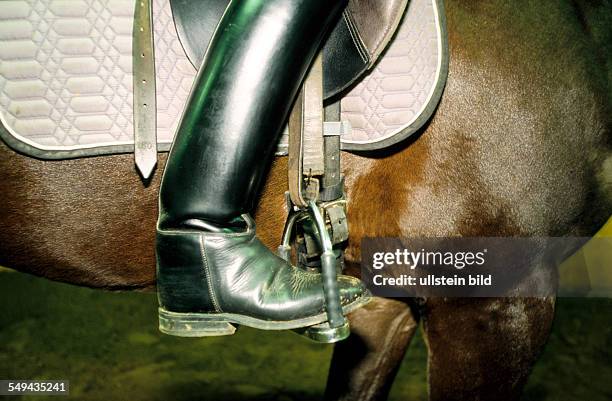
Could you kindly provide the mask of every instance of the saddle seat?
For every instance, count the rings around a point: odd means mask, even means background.
[[[350,0],[339,22],[329,35],[323,50],[323,80],[324,98],[328,99],[342,91],[364,74],[376,61],[388,44],[397,28],[408,4],[408,0]],[[195,68],[199,68],[209,43],[220,20],[230,0],[170,0],[175,23],[179,38],[188,57]]]

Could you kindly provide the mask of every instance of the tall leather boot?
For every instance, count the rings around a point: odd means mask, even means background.
[[[160,307],[160,329],[166,333],[185,336],[225,335],[234,333],[236,323],[262,329],[280,330],[304,327],[326,322],[326,317],[321,276],[292,266],[266,248],[255,235],[255,225],[249,215],[293,101],[327,31],[338,20],[346,0],[234,0],[230,4],[217,28],[197,77],[166,165],[160,191],[160,210],[157,232],[157,278]],[[339,283],[342,306],[345,312],[362,305],[368,300],[368,292],[358,279],[340,275]]]

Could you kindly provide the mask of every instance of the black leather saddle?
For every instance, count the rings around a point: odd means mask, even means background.
[[[328,99],[339,93],[356,81],[375,63],[393,36],[407,8],[408,0],[349,0],[349,3],[336,27],[331,32],[323,48],[323,78],[324,98]],[[220,19],[231,0],[170,0],[171,5],[179,38],[191,63],[198,69]]]

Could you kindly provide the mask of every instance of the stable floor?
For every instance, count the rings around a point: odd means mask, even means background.
[[[319,400],[323,394],[332,347],[313,343],[290,332],[273,333],[242,328],[235,336],[203,339],[181,339],[160,334],[156,327],[156,300],[154,294],[134,293],[112,293],[61,284],[19,273],[0,272],[0,378],[39,379],[70,379],[70,400],[175,400]],[[530,380],[523,398],[527,400],[611,400],[612,393],[612,299],[566,299],[559,299],[554,329],[549,343]],[[392,390],[390,400],[426,400],[426,352],[420,333],[411,346]],[[40,396],[28,396],[22,400],[40,400]]]

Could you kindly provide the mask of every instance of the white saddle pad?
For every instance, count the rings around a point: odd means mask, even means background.
[[[0,7],[0,137],[14,149],[34,157],[55,159],[128,152],[133,150],[132,66],[132,30],[135,2],[126,0],[2,0]],[[441,0],[412,0],[396,35],[382,58],[365,78],[341,99],[341,119],[351,122],[352,131],[342,137],[342,148],[349,150],[377,149],[398,142],[418,130],[431,116],[440,98],[447,75],[448,61],[445,25]],[[168,0],[153,0],[157,96],[157,133],[160,150],[167,150],[175,133],[196,72],[190,63],[178,39]]]

